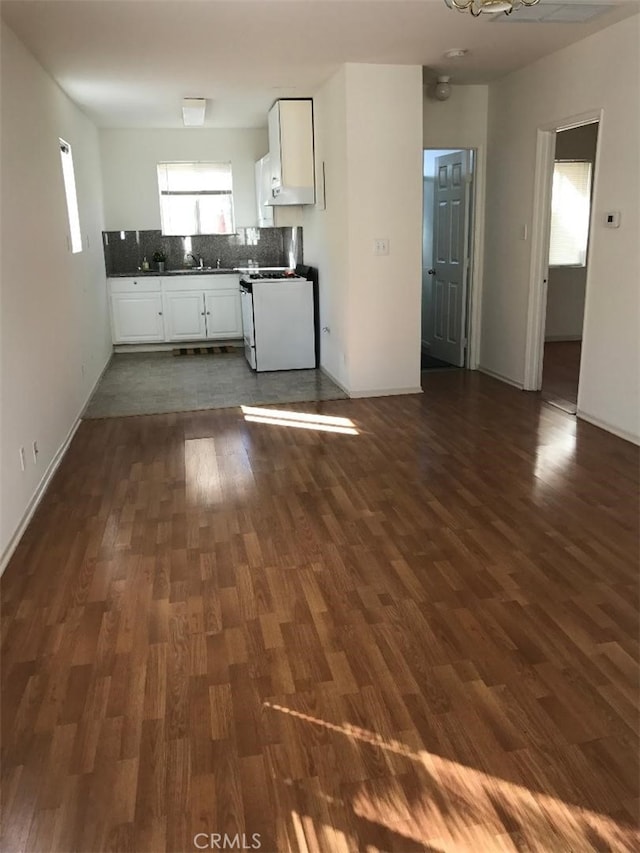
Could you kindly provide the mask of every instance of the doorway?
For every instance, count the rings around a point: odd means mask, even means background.
[[[553,182],[556,169],[556,146],[559,138],[561,147],[567,138],[559,135],[571,130],[589,127],[591,132],[602,132],[603,110],[596,109],[539,127],[537,133],[536,158],[534,180],[534,198],[531,234],[531,261],[525,349],[523,390],[542,392],[545,361],[545,345],[555,341],[546,341],[547,335],[555,336],[551,326],[547,330],[547,308],[550,272],[561,283],[563,277],[571,276],[570,266],[577,270],[581,268],[583,281],[579,331],[572,334],[579,337],[579,352],[565,359],[567,366],[564,370],[571,371],[573,392],[568,391],[569,380],[564,379],[563,396],[557,395],[553,402],[570,411],[580,414],[580,372],[583,361],[584,347],[582,339],[583,319],[589,305],[590,276],[589,259],[589,237],[593,226],[594,210],[597,205],[599,149],[596,138],[589,184],[589,204],[587,237],[583,263],[567,265],[561,270],[550,263]],[[547,347],[547,368],[552,367],[551,347]],[[558,335],[567,336],[571,334],[564,329]],[[561,301],[569,293],[560,291]],[[567,394],[577,399],[567,400]],[[559,155],[566,154],[560,147]]]
[[[599,126],[597,121],[556,132],[551,195],[547,289],[544,323],[541,394],[547,402],[571,414],[576,414],[577,406],[588,261],[588,251],[593,180]]]
[[[472,253],[473,200],[475,153],[472,149],[426,149],[423,153],[423,247],[422,294],[421,370],[442,370],[468,367],[469,312]]]

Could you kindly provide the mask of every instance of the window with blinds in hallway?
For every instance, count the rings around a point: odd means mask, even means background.
[[[591,186],[592,164],[588,161],[556,161],[554,165],[552,201],[549,266],[586,266],[591,204]]]
[[[231,163],[201,162],[160,162],[157,167],[162,233],[166,235],[231,234],[235,229],[233,207],[232,176]]]

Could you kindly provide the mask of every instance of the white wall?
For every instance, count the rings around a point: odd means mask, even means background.
[[[554,267],[549,269],[545,332],[545,341],[560,341],[581,340],[583,328],[587,267]]]
[[[422,70],[416,66],[345,65],[316,95],[316,155],[319,174],[324,159],[327,180],[326,211],[310,208],[304,212],[305,261],[319,267],[322,297],[321,324],[332,331],[323,337],[321,364],[355,397],[420,389],[420,319],[422,208]],[[389,239],[390,255],[374,256],[373,243],[377,237]]]
[[[457,85],[453,79],[451,97],[446,101],[438,101],[432,98],[428,86],[424,91],[423,116],[423,142],[425,148],[449,148],[454,149],[471,148],[484,149],[487,138],[488,105],[489,87],[485,85]]]
[[[545,340],[578,340],[582,338],[587,270],[585,267],[553,267],[549,268],[547,297],[545,335]],[[598,124],[589,124],[556,133],[555,160],[586,160],[595,164]]]
[[[349,327],[349,288],[347,154],[346,102],[346,70],[344,66],[314,95],[314,114],[316,169],[317,183],[321,181],[322,162],[325,164],[326,210],[315,207],[295,208],[302,218],[305,263],[318,268],[320,285],[320,325],[329,329],[329,333],[321,333],[321,366],[344,387],[348,387],[347,354]],[[280,213],[281,208],[276,208],[276,214]]]
[[[95,127],[71,102],[23,46],[10,29],[1,24],[1,169],[2,181],[1,254],[0,421],[0,565],[48,467],[63,444],[111,353],[101,232],[103,227],[98,139]],[[71,144],[74,159],[84,251],[73,256],[68,249],[68,225],[58,142],[60,136]],[[19,446],[25,446],[27,467],[22,473],[19,462]],[[40,449],[37,464],[33,461],[31,446],[35,439]]]
[[[164,161],[215,161],[232,163],[235,218],[237,227],[252,227],[257,225],[257,215],[254,165],[268,150],[267,129],[185,129],[103,129],[99,131],[104,194],[105,230],[148,230],[161,228],[157,176],[157,163]]]
[[[605,111],[599,137],[598,169],[594,196],[595,224],[591,237],[578,412],[618,432],[640,438],[639,364],[638,341],[640,260],[638,238],[640,231],[638,200],[640,196],[640,119],[639,16],[635,16],[597,33],[490,85],[483,321],[481,361],[482,366],[517,383],[523,383],[531,243],[517,239],[522,225],[532,223],[537,128],[601,108]],[[614,231],[603,226],[603,216],[606,210],[622,210],[622,227]]]

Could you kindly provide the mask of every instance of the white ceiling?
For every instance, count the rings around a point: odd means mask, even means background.
[[[2,0],[2,17],[76,103],[101,127],[181,127],[181,98],[207,97],[207,127],[254,127],[266,124],[266,111],[277,96],[310,96],[343,62],[417,64],[452,75],[452,82],[486,82],[559,49],[638,10],[638,0],[590,0],[609,8],[586,23],[530,23],[520,26],[499,27],[487,16],[476,19],[445,8],[443,0]],[[465,60],[443,60],[444,51],[455,46],[470,49]],[[565,5],[589,5],[588,0],[564,0]]]

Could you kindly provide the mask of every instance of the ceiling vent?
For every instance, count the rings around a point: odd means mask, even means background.
[[[519,7],[516,13],[509,15],[500,15],[492,16],[489,20],[494,23],[525,24],[537,23],[572,24],[584,23],[612,9],[613,5],[573,3],[547,3],[543,2],[535,6],[529,7]]]

